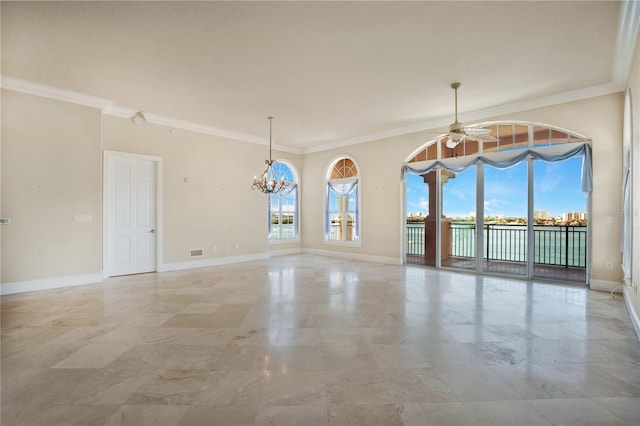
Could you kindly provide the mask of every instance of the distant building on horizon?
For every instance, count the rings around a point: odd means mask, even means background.
[[[578,221],[586,221],[587,219],[587,213],[585,212],[566,212],[568,213],[563,213],[561,216],[561,220],[566,223]]]
[[[542,220],[549,219],[550,216],[549,211],[543,210],[535,210],[533,214],[533,218]]]

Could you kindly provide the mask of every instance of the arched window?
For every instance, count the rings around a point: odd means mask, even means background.
[[[325,219],[325,240],[330,241],[355,243],[359,241],[359,175],[357,166],[353,160],[346,157],[342,157],[332,163],[327,174],[327,193]]]
[[[458,144],[453,148],[449,148],[443,143],[436,143],[443,140],[442,135],[428,142],[412,154],[407,164],[429,162],[433,160],[440,160],[455,159],[461,157],[473,158],[483,154],[511,152],[519,150],[536,150],[553,152],[566,150],[562,146],[570,148],[576,144],[585,143],[589,141],[587,137],[568,130],[537,123],[503,121],[485,123],[474,126],[490,130],[490,135],[495,137],[498,141],[491,141],[479,142],[469,138]],[[499,154],[498,157],[502,158],[505,154]],[[553,145],[557,148],[547,149]]]
[[[575,132],[538,123],[505,121],[479,124],[494,136],[494,141],[478,140],[468,137],[452,147],[446,144],[446,134],[433,139],[409,155],[403,166],[403,173],[420,176],[404,181],[412,187],[411,196],[406,185],[406,205],[420,206],[419,215],[407,215],[406,240],[407,261],[441,267],[464,269],[479,272],[516,275],[532,279],[548,279],[585,284],[588,277],[588,194],[592,189],[592,174],[590,138]],[[417,203],[424,199],[424,206]]]
[[[273,164],[274,171],[276,176],[284,176],[285,181],[289,183],[289,187],[279,193],[269,195],[269,241],[297,239],[299,234],[298,227],[298,189],[297,180],[294,172],[293,167],[282,161],[278,161]]]

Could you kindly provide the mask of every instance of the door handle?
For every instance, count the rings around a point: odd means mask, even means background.
[[[151,233],[155,233],[155,229],[151,229],[150,232]]]

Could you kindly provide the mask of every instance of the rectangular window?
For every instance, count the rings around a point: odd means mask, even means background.
[[[271,194],[269,197],[269,240],[280,240],[295,239],[298,237],[297,228],[297,187],[295,187],[285,194]]]
[[[333,241],[358,242],[359,238],[358,196],[357,191],[357,181],[352,181],[348,183],[329,183],[328,188],[327,213],[327,227],[326,240]]]

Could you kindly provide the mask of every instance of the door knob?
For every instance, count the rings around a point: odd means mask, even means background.
[[[155,231],[156,230],[152,229],[151,228],[150,233],[155,233]]]

